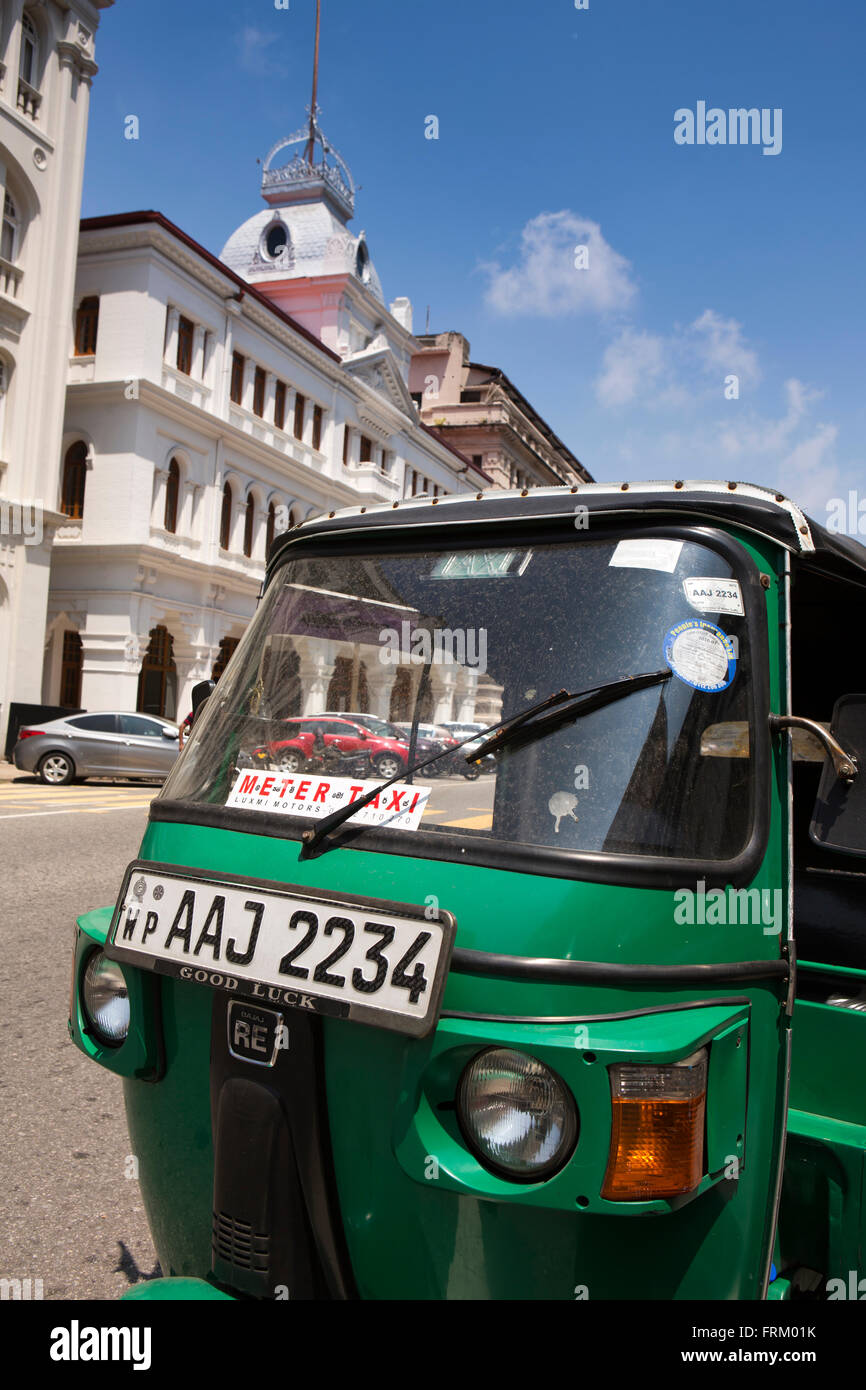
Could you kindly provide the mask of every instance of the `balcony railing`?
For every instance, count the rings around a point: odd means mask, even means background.
[[[23,277],[23,271],[5,258],[0,257],[0,293],[11,299],[17,299],[19,286]]]
[[[42,101],[42,94],[22,78],[19,78],[17,105],[20,111],[35,122],[38,118],[38,114]]]

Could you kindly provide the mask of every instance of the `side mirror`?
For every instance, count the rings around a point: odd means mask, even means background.
[[[191,697],[193,714],[195,714],[206,699],[212,694],[216,683],[212,680],[207,680],[197,684],[193,689]]]
[[[213,680],[207,680],[197,684],[193,689],[191,694],[192,710],[193,717],[190,728],[194,726],[203,708],[204,704],[213,692],[216,684]]]
[[[178,731],[170,728],[162,727],[162,733],[163,737],[172,741],[178,740]]]
[[[828,849],[851,855],[866,856],[866,694],[852,694],[841,697],[835,704],[830,732],[855,763],[855,774],[850,780],[839,776],[830,755],[825,760],[810,828],[810,837],[815,843]]]

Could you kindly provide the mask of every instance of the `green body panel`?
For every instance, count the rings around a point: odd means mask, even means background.
[[[433,1035],[419,1041],[373,1027],[323,1019],[326,1088],[337,1188],[352,1267],[360,1294],[367,1298],[760,1298],[773,1235],[775,1191],[784,1118],[788,1030],[784,986],[776,980],[726,987],[519,983],[450,973],[441,1019]],[[339,848],[302,862],[297,841],[178,823],[152,822],[146,833],[140,857],[204,872],[216,870],[293,885],[422,905],[434,899],[457,918],[457,946],[508,955],[668,965],[778,959],[781,939],[758,925],[681,925],[673,891],[568,880],[367,851]],[[129,1123],[158,1254],[167,1273],[202,1277],[209,1272],[213,1161],[210,1124],[209,1041],[212,994],[205,986],[161,979],[166,1070],[162,1080],[147,1084],[124,1058],[125,1047],[98,1055],[74,1018],[74,1040],[99,1062],[124,1076]],[[682,1058],[703,1041],[711,1043],[707,1134],[710,1169],[697,1195],[684,1203],[608,1203],[599,1197],[610,1133],[609,1063],[624,1057],[651,1062]],[[575,1153],[562,1173],[544,1185],[507,1183],[477,1164],[460,1137],[453,1111],[441,1109],[465,1062],[481,1048],[498,1044],[522,1048],[551,1062],[575,1094],[582,1127]],[[805,1031],[795,1050],[797,1110],[789,1143],[789,1163],[799,1172],[810,1146],[822,1146],[844,1175],[844,1200],[862,1211],[864,1117],[838,1069],[830,1087],[817,1069],[829,1036],[848,1055],[860,1017],[822,1008],[814,1020],[805,1006],[797,1009]],[[751,887],[783,892],[783,924],[788,918],[788,757],[775,748],[769,846]],[[766,591],[770,651],[771,709],[785,709],[786,695],[778,582]],[[751,541],[746,547],[762,571],[777,574],[777,550]],[[106,924],[92,914],[80,926],[95,941]],[[575,1018],[579,1024],[541,1024],[523,1020],[541,1016]],[[781,1279],[773,1296],[786,1297],[790,1285]],[[788,1209],[799,1211],[802,1182]],[[788,1265],[782,1231],[780,1273]],[[642,1017],[603,1019],[640,1010]],[[697,1007],[652,1013],[689,1002]]]
[[[772,1207],[777,1135],[761,1120],[779,1087],[778,1035],[784,1025],[779,984],[761,982],[735,994],[748,999],[751,1068],[746,1133],[756,1136],[737,1181],[720,1179],[679,1211],[664,1203],[602,1204],[599,1193],[611,1123],[604,1061],[627,1055],[653,1061],[685,1056],[707,1032],[693,1021],[698,1009],[614,1024],[588,1021],[577,1050],[574,1028],[459,1023],[479,1039],[473,1049],[503,1041],[539,1052],[539,1032],[565,1051],[585,1134],[595,1132],[591,1189],[572,1194],[588,1199],[585,1207],[548,1206],[537,1194],[552,1185],[515,1186],[507,1204],[490,1187],[497,1181],[478,1165],[460,1193],[406,1168],[405,1140],[437,1055],[453,1040],[456,1021],[443,1020],[433,1037],[418,1040],[336,1020],[324,1020],[327,1091],[338,1189],[350,1255],[361,1294],[366,1297],[574,1297],[575,1286],[588,1288],[590,1297],[646,1297],[650,1267],[654,1297],[759,1297]],[[423,902],[432,894],[457,917],[459,945],[514,954],[637,962],[660,959],[659,942],[671,962],[774,958],[779,939],[753,926],[674,928],[674,893],[541,878],[452,864],[338,849],[311,861],[299,861],[297,842],[193,826],[154,822],[145,836],[142,858],[399,901]],[[162,981],[168,1069],[159,1085],[126,1084],[128,1117],[158,1251],[173,1272],[206,1274],[209,1264],[211,1164],[209,1117],[209,990],[166,979]],[[508,1015],[589,1016],[670,1005],[671,989],[525,984],[450,974],[444,1010]],[[743,1098],[736,1079],[718,1076],[720,1135],[731,1135],[730,1157],[739,1158],[733,1119]],[[778,851],[768,856],[756,886],[779,885]],[[677,1002],[733,995],[690,987],[676,990]],[[733,1011],[728,1003],[711,1011],[711,1033],[722,1032]],[[581,1060],[587,1050],[600,1058],[594,1067]],[[742,1258],[751,1231],[752,1257]]]
[[[849,1284],[851,1272],[863,1272],[866,1258],[866,1090],[862,1083],[862,1060],[866,1033],[866,1013],[799,1000],[794,1013],[794,1050],[785,1171],[779,1227],[780,1257],[788,1267],[802,1266]],[[811,965],[811,969],[826,975],[831,985],[835,975],[866,984],[866,972]]]
[[[176,1277],[151,1280],[136,1285],[121,1295],[122,1301],[233,1301],[231,1295],[200,1279]]]

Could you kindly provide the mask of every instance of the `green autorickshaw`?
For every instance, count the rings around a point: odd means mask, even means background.
[[[866,616],[866,548],[817,525],[781,494],[734,482],[665,482],[468,494],[349,509],[292,529],[274,544],[258,610],[152,809],[138,859],[129,866],[115,906],[81,916],[76,927],[70,1034],[86,1055],[123,1079],[132,1150],[164,1279],[141,1287],[146,1296],[360,1299],[743,1299],[860,1296],[864,1272],[866,1116],[866,700],[861,640]],[[411,722],[467,722],[479,778],[426,777],[410,738],[408,770],[385,785],[341,766],[340,735],[319,712],[338,710]],[[314,727],[318,752],[289,773],[279,753],[300,723]]]

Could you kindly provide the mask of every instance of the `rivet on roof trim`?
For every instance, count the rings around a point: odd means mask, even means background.
[[[675,490],[681,490],[684,486],[684,481],[680,480],[676,480],[674,484]]]
[[[577,493],[579,489],[578,490],[578,486],[572,486],[570,490],[572,494]]]
[[[624,492],[628,491],[629,489],[629,484],[627,483],[623,483],[620,490]]]
[[[328,513],[329,519],[332,519],[337,514],[333,511],[332,511]]]
[[[431,505],[435,505],[438,504],[439,498],[435,497],[431,499]]]
[[[475,500],[482,500],[484,495],[482,492],[480,492],[476,494]]]
[[[394,509],[398,508],[399,504],[399,501],[396,501],[392,503],[392,508]]]
[[[736,490],[738,484],[734,481],[729,481],[727,484],[728,490],[732,491]]]
[[[365,513],[367,509],[366,506],[364,506],[360,508],[360,513],[363,514]]]
[[[521,491],[520,496],[525,497],[529,495],[529,491],[526,487]]]

